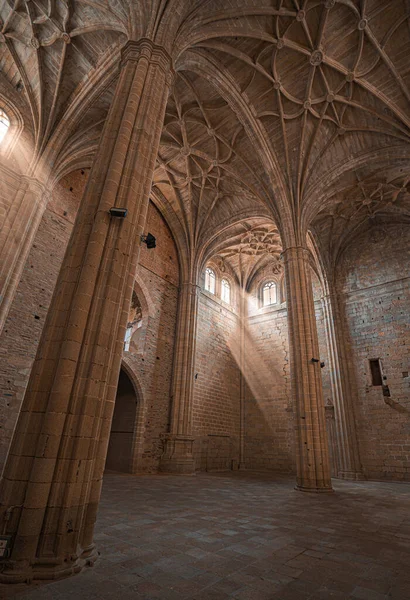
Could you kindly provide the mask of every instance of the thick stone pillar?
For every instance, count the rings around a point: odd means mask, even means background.
[[[335,434],[335,443],[337,454],[338,471],[336,476],[343,479],[358,480],[364,479],[361,467],[352,402],[352,386],[347,365],[346,352],[341,319],[340,309],[337,297],[333,294],[324,296],[321,300],[324,314],[329,354],[331,382],[334,408]]]
[[[0,573],[0,581],[7,582],[55,578],[78,571],[96,558],[93,536],[121,361],[123,344],[140,244],[148,206],[149,196],[172,73],[171,60],[164,50],[147,40],[128,43],[123,50],[121,70],[115,94],[103,131],[97,153],[49,311],[5,468],[0,495],[0,523],[5,517],[5,533],[14,535],[11,557]],[[127,208],[127,218],[111,217],[108,210],[113,206]]]
[[[0,195],[4,197],[5,211],[0,221],[0,334],[3,328],[27,258],[47,203],[47,197],[44,186],[32,177],[10,174],[5,167],[0,167],[1,188]]]
[[[195,364],[198,305],[200,289],[195,283],[186,282],[181,284],[179,293],[178,320],[174,361],[173,384],[170,430],[164,439],[165,446],[159,469],[163,472],[179,474],[195,474],[195,465],[193,453],[192,416],[193,391],[195,376],[194,370]]]
[[[323,399],[319,350],[313,295],[310,271],[309,251],[302,247],[290,247],[283,252],[286,280],[290,354],[291,386],[295,409],[297,489],[304,491],[319,492],[332,492],[324,403]]]

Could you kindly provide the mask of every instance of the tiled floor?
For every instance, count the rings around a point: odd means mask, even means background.
[[[293,479],[260,474],[238,473],[234,474],[202,474],[194,477],[106,475],[96,534],[101,557],[95,566],[76,576],[50,584],[26,586],[0,586],[0,597],[35,600],[140,599],[189,600],[296,600],[317,599],[410,600],[410,484],[334,482],[335,495],[314,495],[293,491]]]

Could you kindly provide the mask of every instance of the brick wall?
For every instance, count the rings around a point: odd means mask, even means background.
[[[142,308],[143,328],[146,332],[142,343],[138,343],[139,352],[132,351],[124,353],[124,361],[138,381],[142,395],[138,400],[140,404],[137,408],[137,427],[136,454],[134,458],[134,472],[156,472],[163,449],[161,435],[168,430],[177,309],[179,277],[179,267],[176,247],[167,225],[154,205],[150,202],[145,230],[153,234],[157,240],[157,248],[148,250],[144,244],[141,247],[140,262],[137,273],[137,282],[141,282],[139,297]],[[141,296],[145,289],[147,296],[144,300]]]
[[[12,201],[15,197],[20,185],[20,177],[15,173],[5,168],[0,165],[0,223],[2,224],[6,222],[7,217]]]
[[[2,469],[37,347],[46,315],[86,181],[88,172],[79,170],[62,179],[43,217],[26,265],[0,341],[0,470]],[[149,250],[142,244],[138,277],[147,291],[150,301],[150,315],[145,314],[144,343],[144,354],[127,352],[124,359],[141,384],[142,397],[137,410],[140,419],[138,423],[138,438],[135,448],[138,455],[134,457],[136,468],[145,471],[156,471],[162,448],[159,436],[167,430],[178,290],[179,267],[176,248],[169,230],[157,209],[150,203],[146,229],[157,237],[157,249]]]
[[[278,308],[271,308],[258,315],[250,316],[246,339],[246,371],[247,388],[245,419],[245,466],[251,469],[293,472],[295,468],[293,409],[291,400],[289,365],[287,310],[279,306]]]
[[[347,340],[350,369],[357,388],[354,404],[361,458],[365,473],[369,478],[410,479],[410,361],[409,357],[410,331],[408,308],[410,304],[410,234],[407,227],[394,225],[380,228],[358,238],[343,255],[337,273],[344,314],[344,334]],[[143,244],[137,278],[140,283],[139,293],[145,296],[145,309],[143,339],[124,356],[128,371],[138,384],[137,426],[138,442],[135,447],[134,469],[143,472],[156,472],[162,451],[161,435],[168,428],[179,277],[177,251],[170,232],[157,209],[150,204],[146,229],[157,237],[157,248],[149,251]],[[87,177],[87,172],[78,171],[62,180],[45,212],[32,248],[0,341],[0,468],[4,461],[58,273]],[[246,357],[245,366],[246,391],[245,400],[245,464],[248,469],[295,471],[293,409],[290,395],[286,304],[260,310],[257,299],[258,281],[249,296],[250,315],[245,328]],[[239,319],[236,306],[232,309],[207,292],[200,294],[193,411],[197,469],[214,470],[232,468],[239,460],[240,379],[239,362]],[[320,284],[313,275],[316,315],[320,347],[320,357],[327,364],[322,371],[324,401],[332,400],[325,326],[320,298]],[[371,386],[368,360],[380,357],[391,396],[387,405],[381,388]],[[8,198],[3,185],[3,198]]]
[[[248,318],[245,331],[245,375],[246,385],[245,408],[245,467],[251,469],[293,472],[295,467],[293,413],[290,388],[287,314],[284,293],[283,278],[281,274],[273,274],[269,265],[260,271],[247,296]],[[265,308],[261,307],[261,289],[268,280],[275,280],[277,285],[277,304]]]
[[[345,323],[345,334],[348,341],[348,355],[350,359],[350,369],[356,381],[358,394],[354,401],[354,405],[361,459],[366,477],[382,479],[410,480],[410,379],[407,375],[410,371],[410,321],[409,317],[410,295],[410,233],[408,225],[385,225],[360,236],[344,253],[338,273],[344,307]],[[392,401],[398,404],[393,408],[385,403],[381,387],[372,387],[368,360],[380,357]]]
[[[24,393],[44,322],[60,267],[69,238],[87,177],[87,172],[76,171],[62,180],[54,192],[53,197],[44,214],[28,258],[12,305],[0,339],[0,472],[3,466],[17,416]]]
[[[224,470],[237,467],[239,457],[240,391],[240,372],[238,366],[239,318],[235,311],[230,309],[220,300],[204,290],[199,297],[197,339],[195,369],[197,376],[194,386],[193,413],[193,429],[196,440],[194,448],[196,461],[196,469],[201,470]]]
[[[295,472],[295,449],[294,408],[292,404],[290,382],[288,326],[283,277],[279,275],[272,275],[268,267],[261,272],[251,288],[248,300],[249,316],[246,338],[246,374],[247,386],[245,420],[245,463],[247,468],[251,469]],[[321,300],[321,287],[317,277],[312,271],[312,280],[315,302],[315,309],[320,351],[320,359],[326,363],[322,373],[324,401],[332,397],[326,332]],[[261,308],[259,298],[261,286],[269,278],[277,280],[278,304],[271,307]]]

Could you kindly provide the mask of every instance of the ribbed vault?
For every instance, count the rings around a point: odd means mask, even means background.
[[[73,2],[50,0],[6,0],[0,9],[0,60],[4,77],[9,85],[19,89],[24,95],[30,120],[25,124],[32,129],[34,151],[36,156],[41,155],[55,130],[89,76],[96,69],[104,55],[127,39],[126,16],[119,3],[95,2],[80,0]],[[94,110],[94,121],[104,118],[107,106],[101,111]],[[88,130],[92,122],[89,117],[87,123]]]
[[[354,236],[367,228],[371,228],[375,242],[382,236],[384,231],[383,224],[387,222],[403,222],[410,223],[410,174],[408,169],[401,165],[385,171],[381,174],[365,168],[353,171],[350,175],[350,181],[346,181],[346,188],[330,197],[325,208],[319,212],[312,225],[314,231],[319,241],[322,252],[329,262],[329,267],[335,267],[339,255]]]
[[[233,274],[238,284],[246,289],[259,272],[269,266],[273,275],[281,272],[283,267],[280,258],[282,250],[282,245],[278,229],[272,220],[262,217],[256,217],[235,223],[215,237],[209,244],[203,257],[207,260],[211,260],[217,264],[222,272],[226,270]]]
[[[255,175],[257,157],[248,153],[248,142],[244,129],[229,105],[216,91],[209,82],[191,72],[181,72],[176,75],[168,104],[153,187],[160,190],[167,197],[184,228],[187,246],[194,255],[216,232],[230,224],[233,217],[237,220],[256,211],[268,213],[266,205],[269,193]]]
[[[408,17],[404,3],[400,0],[387,3],[379,1],[355,2],[278,0],[277,2],[237,3],[228,10],[221,10],[219,2],[207,3],[196,17],[194,31],[188,35],[188,29],[193,23],[185,24],[187,39],[198,53],[227,68],[241,93],[264,128],[271,145],[271,150],[286,179],[288,195],[296,221],[300,222],[306,209],[311,214],[312,206],[306,207],[306,203],[315,204],[314,191],[321,178],[341,164],[347,165],[364,152],[384,149],[393,145],[409,145],[409,80],[404,49],[409,46]]]
[[[193,253],[216,232],[245,217],[261,214],[274,218],[286,244],[303,243],[309,227],[335,232],[336,225],[325,226],[325,220],[349,218],[349,232],[356,230],[355,222],[372,212],[382,185],[384,199],[387,185],[402,185],[410,166],[410,128],[409,9],[406,0],[234,0],[227,5],[219,0],[189,2],[110,0],[6,0],[0,7],[0,38],[1,92],[10,97],[18,95],[26,129],[31,131],[36,160],[43,156],[45,163],[63,175],[73,166],[90,166],[112,97],[117,74],[120,48],[127,40],[148,37],[172,54],[176,71],[168,106],[153,186],[165,196],[184,232],[184,243]],[[402,190],[383,218],[407,219]],[[394,156],[400,156],[403,178],[392,176]],[[377,177],[363,173],[364,164],[369,171],[377,163]],[[343,233],[336,245],[342,244],[348,233],[342,225]],[[366,181],[369,176],[375,191],[368,190]],[[372,202],[361,203],[361,193]],[[352,191],[357,184],[359,196]]]

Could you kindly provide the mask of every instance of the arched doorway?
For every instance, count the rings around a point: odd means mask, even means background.
[[[129,377],[125,371],[121,368],[119,379],[116,399],[110,436],[106,464],[106,469],[119,472],[130,473],[132,464],[137,407],[138,398],[133,385]]]

